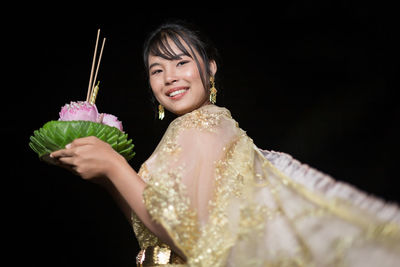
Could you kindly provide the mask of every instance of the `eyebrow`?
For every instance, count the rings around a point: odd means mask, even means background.
[[[160,65],[160,63],[154,63],[150,65],[149,68],[150,69],[155,66]]]
[[[181,53],[176,55],[175,54],[174,58],[170,59],[172,60],[177,59],[181,59],[182,56],[189,56],[184,53]],[[156,62],[154,63],[153,63],[149,66],[149,70],[153,67],[158,65],[162,65],[160,63]]]

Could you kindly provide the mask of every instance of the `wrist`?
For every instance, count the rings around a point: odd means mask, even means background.
[[[107,178],[112,182],[119,177],[125,168],[130,168],[130,165],[129,165],[124,157],[118,153],[116,153],[116,156],[111,159],[108,163],[106,168],[105,169],[104,173]]]

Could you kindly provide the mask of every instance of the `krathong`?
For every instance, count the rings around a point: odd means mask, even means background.
[[[93,80],[93,73],[95,64],[100,28],[97,34],[96,44],[94,53],[87,94],[86,101],[72,101],[68,104],[64,105],[59,113],[59,119],[50,121],[44,124],[40,129],[36,130],[30,138],[29,145],[33,151],[37,153],[40,159],[50,163],[57,163],[48,155],[52,152],[63,148],[77,138],[90,136],[94,136],[110,144],[113,149],[129,160],[136,154],[133,151],[134,146],[132,139],[128,139],[128,134],[123,131],[122,123],[115,115],[104,113],[99,113],[95,102],[99,87],[99,83],[94,87],[97,76],[105,41],[104,37],[95,75]]]

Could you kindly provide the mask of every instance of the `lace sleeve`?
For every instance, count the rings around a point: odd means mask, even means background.
[[[203,109],[186,115],[171,124],[160,144],[147,163],[150,175],[150,179],[144,193],[144,200],[147,208],[153,219],[162,224],[169,233],[174,242],[190,258],[191,251],[198,239],[201,227],[207,223],[210,205],[214,196],[215,164],[226,154],[226,147],[238,135],[238,128],[225,112],[213,112]]]

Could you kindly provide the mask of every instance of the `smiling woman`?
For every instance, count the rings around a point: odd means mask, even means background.
[[[169,126],[159,144],[137,172],[117,153],[102,141],[92,137],[75,140],[64,149],[52,153],[52,157],[69,166],[85,179],[101,182],[115,197],[126,217],[130,219],[141,250],[137,256],[137,266],[339,266],[398,266],[400,262],[400,212],[398,206],[368,195],[354,187],[337,181],[327,175],[297,161],[287,154],[260,149],[232,117],[228,109],[213,104],[216,96],[213,81],[217,68],[215,50],[194,31],[182,24],[171,23],[162,25],[148,36],[144,50],[144,63],[153,95],[161,105],[178,116]]]
[[[145,70],[149,77],[150,86],[155,97],[158,102],[172,112],[178,115],[182,115],[193,109],[193,103],[195,109],[209,103],[210,80],[212,80],[217,70],[217,65],[216,61],[217,55],[216,49],[211,46],[209,41],[205,42],[193,32],[187,31],[180,24],[171,25],[167,24],[163,26],[163,30],[153,32],[149,37],[146,42],[143,56],[145,65]]]
[[[181,55],[177,55],[176,59],[170,60],[157,56],[149,55],[150,69],[150,85],[154,95],[158,102],[172,112],[178,115],[182,115],[192,110],[194,105],[195,109],[210,103],[209,100],[209,86],[205,87],[203,84],[200,73],[193,56]],[[211,76],[215,75],[216,69],[215,61],[210,62]],[[173,44],[170,44],[171,48],[178,52],[178,47]]]

